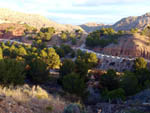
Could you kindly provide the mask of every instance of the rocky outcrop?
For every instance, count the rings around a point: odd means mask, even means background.
[[[143,36],[139,34],[135,34],[133,35],[129,35],[121,37],[118,43],[119,44],[110,44],[110,45],[106,47],[102,50],[104,54],[109,54],[115,56],[123,56],[127,57],[125,56],[132,57],[143,57],[147,59],[150,59],[150,37]]]
[[[24,26],[19,24],[15,24],[7,23],[8,24],[4,23],[6,24],[0,24],[0,38],[3,38],[8,39],[21,37],[23,35],[25,28]]]

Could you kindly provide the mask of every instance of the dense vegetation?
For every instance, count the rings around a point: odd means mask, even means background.
[[[86,40],[86,46],[90,47],[94,47],[98,46],[100,47],[104,47],[110,44],[111,43],[116,43],[118,42],[118,38],[125,33],[123,32],[125,31],[120,31],[116,32],[114,29],[110,28],[101,28],[103,29],[99,30],[93,32],[89,34]]]
[[[30,37],[32,39],[36,40],[49,41],[51,40],[53,35],[54,35],[55,31],[56,30],[52,27],[49,27],[45,28],[41,28],[39,32],[38,33],[34,32],[31,33],[35,33],[35,35]],[[34,29],[33,28],[33,30],[34,30]]]
[[[64,42],[71,42],[72,45],[76,45],[77,44],[77,40],[80,40],[82,36],[83,31],[79,29],[80,30],[75,30],[74,32],[62,31],[59,37],[60,37],[60,39]]]
[[[34,82],[37,83],[41,83],[47,80],[47,78],[49,74],[49,69],[55,69],[60,67],[61,62],[59,56],[55,51],[55,49],[51,48],[47,48],[43,43],[42,41],[38,40],[34,42],[33,45],[21,45],[14,42],[15,43],[10,43],[9,41],[5,43],[1,42],[0,55],[0,59],[1,59],[0,63],[2,67],[0,70],[1,72],[1,83],[4,83],[4,85],[11,84],[15,85],[23,83],[25,79],[29,79]]]
[[[55,46],[52,48],[48,48],[45,43],[45,40],[41,40],[37,39],[38,40],[33,41],[32,45],[23,45],[16,43],[10,43],[9,41],[5,43],[1,42],[0,55],[0,84],[5,86],[14,85],[23,85],[27,80],[35,84],[43,84],[49,82],[50,73],[49,72],[50,70],[55,69],[59,70],[58,84],[62,86],[63,90],[67,93],[74,95],[83,99],[87,97],[89,93],[87,91],[88,85],[87,85],[90,79],[91,75],[90,70],[96,67],[99,61],[95,53],[91,53],[83,52],[80,50],[74,51],[70,46],[66,45]],[[101,93],[103,97],[104,101],[110,101],[125,100],[129,96],[133,95],[145,89],[150,88],[150,72],[147,66],[147,62],[142,58],[137,58],[134,63],[133,71],[126,71],[122,73],[118,73],[113,70],[108,70],[105,74],[100,74],[98,79],[99,81],[99,86],[98,88]],[[88,36],[87,40],[88,42],[89,38],[96,40],[92,37],[97,37],[98,40],[112,41],[115,42],[117,36],[124,34],[121,30],[116,33],[113,29],[103,29],[92,33]],[[52,31],[44,27],[40,32],[46,33]],[[102,39],[98,39],[98,36],[102,37]],[[102,47],[105,46],[105,42],[104,45],[101,45]],[[113,40],[109,40],[113,37]]]
[[[111,100],[123,99],[123,100],[128,96],[134,95],[135,94],[141,91],[150,87],[150,71],[148,68],[147,70],[147,65],[146,61],[142,58],[138,58],[135,60],[134,71],[132,72],[127,71],[122,74],[118,75],[114,70],[108,70],[107,73],[102,75],[100,79],[100,88],[103,92],[103,95],[106,100],[112,99]]]

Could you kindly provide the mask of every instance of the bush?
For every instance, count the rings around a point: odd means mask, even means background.
[[[70,73],[72,74],[69,74],[65,76],[64,75],[63,82],[63,86],[64,90],[72,94],[76,94],[78,96],[83,96],[85,92],[85,87],[86,89],[85,85],[86,85],[83,79],[81,79],[79,75],[75,73]]]
[[[112,90],[117,89],[119,86],[119,80],[118,76],[117,76],[115,71],[113,70],[108,70],[106,74],[103,74],[100,78],[100,86],[105,89]]]
[[[134,62],[134,66],[135,70],[144,69],[147,67],[147,63],[144,58],[141,57],[137,58]]]
[[[125,91],[121,88],[113,90],[109,92],[108,91],[107,98],[112,100],[116,99],[114,100],[119,99],[120,99],[124,100],[125,98]]]
[[[3,59],[5,60],[0,60],[0,83],[3,85],[8,85],[6,86],[11,85],[22,85],[24,82],[24,77],[25,79],[24,72],[24,64],[15,60],[11,59]]]
[[[28,79],[35,83],[43,83],[47,81],[48,79],[49,70],[47,68],[47,64],[42,61],[43,60],[38,59],[35,59],[31,60],[29,64],[27,64],[26,68],[27,66],[30,67],[26,70],[27,74],[26,72],[27,76],[27,78],[30,78]]]
[[[87,75],[89,67],[88,68],[88,64],[87,64],[82,60],[78,58],[78,60],[77,58],[75,62],[76,66],[76,73],[78,73],[81,77],[81,78],[85,79]]]
[[[65,108],[63,112],[64,113],[84,113],[84,112],[79,104],[71,104],[66,107]]]
[[[138,85],[138,81],[135,75],[134,74],[134,73],[129,72],[125,72],[125,75],[122,77],[121,82],[121,86],[125,91],[127,96],[135,94],[137,91]]]
[[[138,80],[138,84],[142,85],[143,87],[146,80],[150,80],[150,71],[147,69],[139,69],[137,70],[136,70],[135,74]]]
[[[86,46],[90,47],[94,47],[99,46],[103,48],[104,47],[112,43],[116,44],[117,42],[118,44],[118,38],[125,33],[122,31],[117,32],[115,31],[111,28],[103,28],[100,30],[95,31],[91,33],[90,33],[86,39]]]
[[[64,76],[69,74],[73,72],[74,72],[75,68],[75,64],[72,60],[68,59],[65,59],[62,66],[60,68],[60,73],[61,77],[65,77]]]

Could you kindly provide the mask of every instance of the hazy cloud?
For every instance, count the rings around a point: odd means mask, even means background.
[[[79,24],[87,22],[94,22],[110,24],[115,22],[124,17],[131,16],[137,16],[145,13],[150,11],[150,2],[147,0],[0,0],[0,7],[7,8],[18,11],[30,13],[38,13],[42,15],[46,16],[52,20],[62,23],[66,23]]]

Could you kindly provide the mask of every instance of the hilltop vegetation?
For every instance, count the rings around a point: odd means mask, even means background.
[[[124,31],[120,31],[116,32],[114,29],[110,28],[103,28],[100,30],[98,30],[89,34],[86,40],[86,46],[90,47],[94,47],[98,46],[103,48],[112,43],[116,43],[114,44],[118,43],[118,38],[122,36],[125,32]]]

